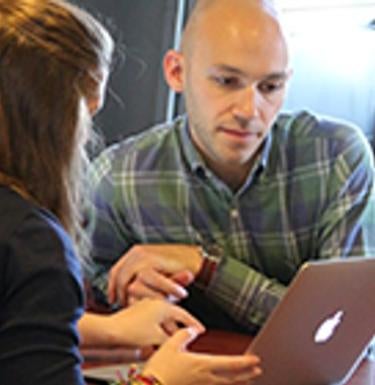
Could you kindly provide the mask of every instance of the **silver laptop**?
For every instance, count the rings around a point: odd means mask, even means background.
[[[248,349],[261,357],[263,373],[252,385],[321,385],[342,384],[346,382],[365,354],[375,333],[375,259],[350,258],[344,259],[305,263],[292,282],[286,294],[271,315]]]

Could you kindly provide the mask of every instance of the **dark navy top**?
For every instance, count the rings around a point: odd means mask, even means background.
[[[56,218],[48,212],[37,207],[6,187],[0,187],[0,385],[84,385],[80,370],[81,359],[78,348],[79,342],[77,327],[77,321],[83,312],[83,293],[80,267],[70,238]]]

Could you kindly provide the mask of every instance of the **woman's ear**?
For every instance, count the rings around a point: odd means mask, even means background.
[[[183,55],[179,52],[174,50],[168,50],[164,56],[163,63],[164,75],[167,83],[172,90],[179,93],[183,91],[184,87],[183,70],[184,72],[184,59]]]
[[[98,97],[91,97],[87,100],[87,104],[89,112],[92,118],[93,117],[94,117],[99,110],[100,110],[101,106],[100,98]]]

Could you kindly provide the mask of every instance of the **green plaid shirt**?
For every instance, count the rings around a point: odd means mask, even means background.
[[[338,257],[375,255],[374,169],[372,151],[366,139],[358,129],[342,123],[318,119],[306,111],[294,115],[280,114],[265,142],[262,153],[241,189],[234,193],[207,168],[192,142],[185,117],[180,117],[172,123],[158,126],[105,150],[94,163],[91,178],[95,193],[94,203],[97,211],[96,225],[93,235],[94,259],[98,268],[92,282],[105,293],[106,287],[106,274],[111,265],[133,245],[139,243],[178,243],[199,244],[219,252],[220,260],[219,267],[204,295],[223,309],[235,320],[245,326],[262,324],[285,292],[288,285],[304,261]]]

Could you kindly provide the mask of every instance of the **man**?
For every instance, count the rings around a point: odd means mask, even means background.
[[[93,236],[97,276],[91,281],[105,293],[108,273],[108,300],[126,305],[145,297],[160,297],[179,301],[187,297],[187,306],[210,326],[254,330],[260,327],[283,295],[296,272],[305,260],[340,257],[373,255],[375,250],[371,236],[374,232],[373,157],[368,144],[358,129],[341,123],[318,119],[306,111],[291,115],[280,113],[290,72],[287,43],[276,12],[269,1],[251,0],[198,0],[184,32],[180,51],[169,50],[164,57],[164,69],[167,82],[174,91],[184,93],[187,115],[172,122],[151,129],[108,149],[98,158],[92,178],[96,193],[97,221]]]

